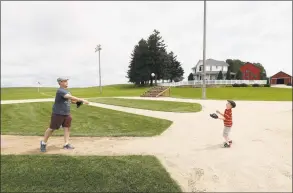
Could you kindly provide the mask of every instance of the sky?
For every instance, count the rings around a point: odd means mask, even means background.
[[[96,1],[62,1],[57,1],[5,2],[1,1],[1,86],[5,87],[16,86],[37,86],[37,80],[44,86],[57,86],[56,80],[59,76],[68,77],[70,86],[77,87],[98,86],[98,55],[95,51],[96,44],[101,44],[101,63],[102,85],[119,84],[127,83],[126,74],[133,49],[141,38],[147,39],[154,29],[159,30],[167,46],[167,51],[173,51],[182,64],[185,80],[197,62],[203,58],[203,1],[184,1],[144,2],[132,1],[127,2],[109,1],[104,2]],[[212,1],[207,3],[207,31],[206,58],[210,58],[224,61],[228,59],[239,59],[243,61],[256,62],[263,64],[269,77],[282,70],[292,76],[292,1],[224,1],[220,2]]]

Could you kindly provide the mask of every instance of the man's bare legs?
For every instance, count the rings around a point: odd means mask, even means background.
[[[49,138],[52,134],[54,131],[55,130],[49,128],[45,131],[44,138],[43,142],[46,144]]]
[[[69,143],[70,133],[70,127],[66,127],[62,128],[64,129],[64,143],[65,141],[64,149],[74,149],[74,147]]]
[[[49,128],[45,131],[44,138],[45,139],[41,141],[41,148],[40,146],[41,152],[46,152],[46,144],[49,138],[52,134],[54,131],[53,129]]]
[[[67,127],[62,128],[64,129],[64,141],[65,145],[69,144],[70,130],[70,129],[71,128]]]

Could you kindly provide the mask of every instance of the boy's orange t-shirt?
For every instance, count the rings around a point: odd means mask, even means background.
[[[225,109],[224,116],[225,120],[224,121],[224,126],[228,127],[232,127],[232,109]]]

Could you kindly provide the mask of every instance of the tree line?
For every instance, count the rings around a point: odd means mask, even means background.
[[[128,68],[127,75],[129,82],[133,83],[138,86],[149,85],[147,84],[153,85],[153,82],[157,83],[158,80],[166,81],[171,82],[175,81],[176,82],[183,80],[184,71],[181,64],[178,60],[176,55],[172,51],[168,52],[166,48],[168,48],[158,30],[154,30],[152,34],[146,40],[142,38],[134,47]],[[154,76],[153,78],[152,73]]]
[[[260,79],[262,80],[266,80],[268,79],[267,76],[266,71],[264,67],[261,63],[258,63],[244,62],[238,59],[227,59],[226,62],[229,66],[227,71],[225,79],[227,80],[231,80],[232,79],[231,74],[231,72],[236,74],[234,79],[238,80],[242,80],[243,78],[242,73],[240,70],[240,69],[244,64],[249,63],[250,63],[256,66],[261,69],[260,75]],[[217,77],[217,80],[223,80],[224,78],[222,71],[220,71]],[[193,73],[190,73],[188,77],[188,80],[194,80]]]

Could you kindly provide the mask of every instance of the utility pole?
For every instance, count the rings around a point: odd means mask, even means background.
[[[203,40],[203,72],[202,76],[203,80],[202,89],[202,99],[206,99],[206,71],[205,73],[206,69],[205,63],[206,61],[206,0],[204,0],[204,23]]]
[[[98,58],[99,72],[99,86],[100,94],[102,94],[101,78],[101,72],[100,57],[100,52],[102,49],[100,44],[96,46],[98,47],[95,48],[95,52],[99,51],[98,52]]]

